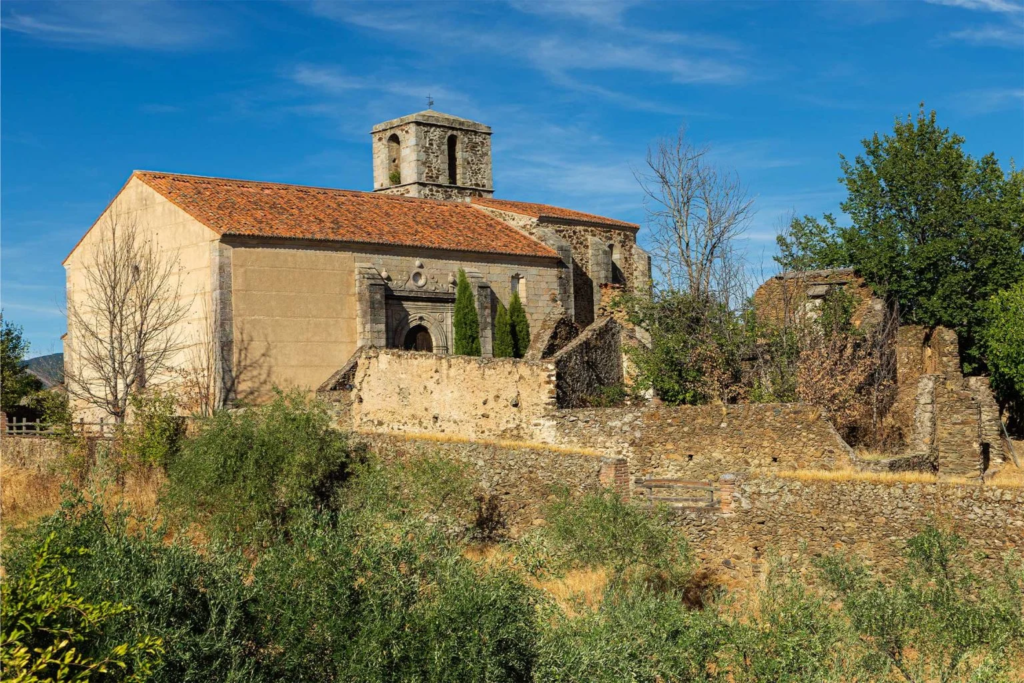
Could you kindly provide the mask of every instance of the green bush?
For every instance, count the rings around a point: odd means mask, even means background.
[[[129,398],[130,406],[131,422],[125,426],[122,446],[129,458],[136,464],[147,467],[165,467],[177,456],[184,434],[184,420],[177,415],[177,401],[173,393],[154,390],[143,393],[135,393]]]
[[[610,490],[600,494],[573,497],[564,492],[548,507],[545,534],[550,538],[550,547],[556,548],[562,564],[571,567],[604,567],[610,571],[612,584],[634,581],[649,585],[655,584],[674,589],[683,589],[692,572],[693,562],[686,538],[670,525],[671,512],[663,507],[651,509],[627,502]]]
[[[969,571],[963,538],[931,527],[908,541],[908,568],[892,577],[873,577],[859,560],[833,555],[820,560],[822,576],[842,606],[842,612],[856,636],[855,640],[866,648],[860,663],[861,670],[871,677],[893,676],[912,681],[938,680],[947,681],[1003,680],[1024,651],[1024,565],[1017,559],[1007,563],[1003,575],[993,580],[983,581]]]
[[[700,611],[689,609],[677,598],[634,587],[607,591],[598,609],[580,608],[583,613],[571,617],[561,613],[555,615],[540,644],[534,680],[555,683],[617,683],[621,681],[681,681],[692,682],[729,680],[722,669],[714,666],[728,636],[724,624],[712,610]]]
[[[497,310],[495,318],[493,352],[494,357],[499,358],[504,358],[515,357],[515,349],[513,341],[511,322],[508,311],[500,299],[497,304]]]
[[[66,549],[60,553],[50,550],[55,535],[51,533],[33,548],[26,566],[7,577],[0,588],[0,619],[4,627],[0,639],[0,661],[4,679],[28,683],[39,681],[146,680],[159,661],[164,648],[161,639],[150,635],[117,644],[102,636],[112,620],[132,611],[131,606],[107,600],[92,602],[79,594],[73,571],[62,562],[68,555],[85,555],[89,552],[86,548]]]
[[[259,611],[275,617],[267,622],[268,635],[280,653],[272,664],[271,674],[277,680],[426,681],[530,681],[538,629],[536,591],[525,584],[519,575],[503,568],[485,568],[462,557],[463,546],[441,532],[441,528],[410,516],[380,523],[357,509],[347,509],[337,516],[309,513],[289,528],[289,543],[274,543],[256,567],[253,584],[260,596]]]
[[[480,328],[475,299],[472,289],[464,270],[460,269],[458,275],[456,298],[453,315],[454,339],[454,355],[481,356]]]
[[[246,585],[239,568],[242,558],[217,546],[209,546],[202,554],[184,542],[164,543],[166,530],[132,520],[124,509],[105,514],[100,502],[88,503],[80,496],[67,500],[60,511],[44,523],[3,558],[12,578],[32,576],[33,559],[49,538],[51,547],[83,549],[77,553],[61,555],[60,564],[75,580],[75,592],[88,602],[131,606],[112,614],[88,638],[89,653],[111,652],[124,643],[162,642],[164,653],[148,680],[169,682],[249,679],[257,667],[252,657],[259,648],[258,620],[251,611],[252,589]],[[133,667],[148,661],[141,653],[133,656]]]
[[[513,356],[517,358],[523,358],[526,354],[530,345],[531,337],[529,324],[524,307],[519,296],[518,292],[513,292],[510,302],[509,309],[509,316],[513,348]]]
[[[167,503],[187,521],[200,522],[216,537],[244,543],[261,539],[285,522],[290,511],[299,507],[331,508],[338,486],[348,477],[351,459],[351,449],[346,435],[331,428],[330,417],[322,404],[307,399],[300,393],[280,394],[269,404],[236,412],[222,411],[201,423],[198,435],[184,442],[180,455],[170,464]]]

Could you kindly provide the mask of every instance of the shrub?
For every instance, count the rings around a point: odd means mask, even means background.
[[[887,580],[872,576],[859,561],[836,555],[823,558],[819,564],[825,582],[842,602],[842,609],[860,643],[868,649],[860,664],[868,675],[884,676],[894,671],[907,680],[1003,680],[1024,647],[1024,568],[1018,559],[1006,564],[1003,575],[994,581],[982,581],[966,569],[965,542],[961,537],[930,527],[908,541],[908,568]]]
[[[172,393],[154,390],[144,393],[133,394],[130,399],[132,422],[125,427],[122,446],[130,459],[139,465],[147,467],[165,467],[177,456],[184,433],[184,420],[176,415],[177,401]]]
[[[524,307],[519,296],[518,292],[513,292],[510,302],[509,309],[509,315],[514,357],[519,358],[523,358],[526,354],[529,348],[531,337],[529,324]]]
[[[168,503],[188,521],[202,521],[216,537],[244,542],[259,539],[284,522],[290,510],[303,506],[331,508],[338,485],[348,477],[351,455],[347,435],[332,429],[326,408],[318,402],[307,400],[301,393],[279,394],[269,405],[236,412],[222,411],[201,423],[199,434],[184,443],[180,455],[169,466]]]
[[[497,304],[497,312],[495,318],[495,325],[493,349],[493,357],[500,358],[515,357],[515,348],[513,340],[511,323],[508,311],[500,299]]]
[[[854,674],[860,652],[848,626],[841,616],[832,610],[827,599],[808,587],[793,568],[774,559],[770,561],[765,583],[758,589],[754,602],[756,609],[748,608],[739,622],[731,625],[732,636],[726,660],[736,683],[775,681],[814,683],[859,680]]]
[[[993,387],[1001,404],[1011,409],[1017,431],[1024,434],[1024,323],[1024,279],[1015,285],[999,293],[986,302],[984,310],[986,323],[981,335],[982,345],[985,359],[991,372]]]
[[[336,512],[304,510],[262,556],[253,576],[261,613],[275,616],[266,622],[268,635],[279,655],[271,662],[273,678],[286,680],[431,681],[464,680],[499,681],[530,681],[538,629],[537,607],[541,596],[517,574],[503,567],[482,566],[463,557],[464,545],[430,512],[442,501],[464,497],[458,487],[432,487],[434,501],[423,506],[416,498],[427,489],[414,482],[443,473],[432,462],[416,473],[404,475],[396,468],[364,463],[344,490]]]
[[[37,681],[145,680],[160,661],[163,646],[162,639],[149,635],[116,644],[102,637],[111,621],[133,610],[129,605],[110,601],[92,602],[79,594],[73,571],[62,563],[68,555],[85,555],[89,552],[86,548],[68,549],[59,554],[50,549],[55,535],[51,533],[32,549],[28,563],[20,572],[9,575],[0,588],[0,620],[3,624],[3,633],[0,637],[0,661],[5,679],[29,683]]]
[[[454,354],[459,355],[480,356],[482,352],[479,331],[479,322],[474,295],[464,270],[460,269],[458,273],[458,280],[453,317],[454,337]]]
[[[669,510],[662,508],[648,509],[625,501],[615,493],[608,491],[574,498],[564,492],[549,507],[547,513],[548,524],[544,531],[566,567],[604,567],[612,572],[612,583],[634,580],[649,584],[654,583],[673,588],[683,588],[692,571],[692,558],[686,539],[669,524]]]
[[[254,656],[260,647],[258,618],[251,612],[252,589],[246,586],[240,568],[243,558],[213,544],[201,554],[185,542],[165,543],[166,529],[132,520],[125,509],[104,512],[101,499],[88,504],[80,495],[67,500],[59,511],[4,557],[12,576],[28,576],[32,558],[45,539],[52,537],[51,547],[81,548],[85,551],[62,557],[61,562],[74,577],[77,591],[88,603],[107,602],[131,606],[107,619],[91,639],[92,652],[107,652],[124,643],[139,643],[158,638],[164,649],[159,665],[153,666],[151,680],[161,682],[251,679],[258,666]]]
[[[713,610],[698,611],[688,609],[677,598],[635,588],[609,589],[597,609],[591,610],[581,607],[582,614],[571,616],[555,614],[541,641],[534,680],[558,683],[617,683],[621,681],[727,681],[724,670],[714,665],[728,634]]]
[[[740,387],[740,357],[744,340],[743,327],[735,314],[723,303],[678,292],[665,292],[650,302],[634,297],[623,298],[632,322],[649,331],[651,338],[651,348],[640,345],[628,351],[637,369],[636,388],[641,392],[651,389],[665,402],[671,404],[701,404],[714,401],[729,402],[736,398]]]

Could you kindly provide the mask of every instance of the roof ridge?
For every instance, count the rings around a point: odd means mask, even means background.
[[[374,191],[358,190],[272,181],[252,180],[236,178],[156,171],[134,170],[132,176],[149,176],[179,178],[222,182],[227,183],[260,185],[330,193],[340,193],[348,196],[361,197],[416,203],[430,203],[446,205],[457,205],[468,206],[469,202],[419,197],[412,197],[382,193]]]

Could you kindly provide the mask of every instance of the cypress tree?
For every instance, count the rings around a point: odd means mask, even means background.
[[[513,355],[517,358],[522,358],[527,351],[530,343],[530,332],[528,320],[520,298],[518,292],[514,292],[511,299],[508,312],[509,316],[512,336],[513,348]]]
[[[493,349],[493,353],[494,357],[514,357],[514,347],[512,333],[511,323],[508,311],[504,305],[499,299],[495,322],[495,327]]]
[[[460,269],[458,275],[458,280],[453,320],[454,334],[454,353],[458,355],[481,356],[481,345],[479,333],[479,321],[474,296],[469,282],[464,271]]]

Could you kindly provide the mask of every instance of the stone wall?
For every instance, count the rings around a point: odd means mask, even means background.
[[[635,408],[637,407],[566,410],[553,415],[550,442],[593,449],[603,453],[628,457],[632,477],[667,477],[709,480],[729,472],[746,472],[752,470],[833,469],[848,466],[851,451],[819,409],[803,404],[751,404]]]
[[[363,352],[353,376],[351,410],[354,429],[382,432],[446,434],[468,438],[530,438],[533,423],[555,407],[555,370],[554,363],[460,356],[448,356],[393,350],[368,349]]]
[[[978,476],[996,471],[1007,458],[1001,431],[998,407],[992,395],[988,379],[984,377],[965,378],[961,371],[957,334],[952,330],[941,327],[904,326],[898,331],[896,348],[897,370],[897,398],[890,415],[908,435],[906,456],[927,461],[943,475],[960,476]]]
[[[623,383],[623,359],[621,341],[622,327],[614,318],[608,317],[591,325],[552,358],[557,374],[557,403],[560,408],[573,408],[587,405],[587,400],[599,392],[602,388]]]
[[[67,446],[58,439],[35,436],[23,436],[1,435],[0,440],[0,459],[6,465],[25,468],[36,468],[43,471],[48,471],[59,464],[67,452]]]
[[[433,112],[422,112],[379,124],[372,130],[374,189],[394,194],[437,199],[457,199],[475,196],[488,196],[493,192],[491,150],[491,129],[485,125]],[[401,178],[397,186],[390,180],[391,160],[388,140],[393,135],[398,135],[400,150],[398,162]],[[457,172],[454,184],[449,182],[448,138],[455,135]]]
[[[359,438],[367,442],[374,454],[389,463],[438,454],[467,466],[469,475],[476,481],[480,494],[497,505],[508,531],[513,535],[518,535],[542,517],[542,508],[557,491],[563,488],[574,494],[595,492],[604,487],[617,488],[627,484],[625,470],[620,459],[608,459],[592,453],[562,449],[551,449],[538,444],[489,441],[446,440],[411,438],[377,434],[360,434]]]
[[[729,580],[742,583],[758,580],[770,551],[809,570],[811,558],[836,551],[850,552],[879,569],[891,570],[901,565],[906,541],[930,523],[951,527],[968,541],[968,552],[978,552],[984,569],[998,571],[1003,553],[1024,549],[1024,489],[936,483],[882,482],[856,480],[820,481],[768,476],[736,478],[729,515],[716,510],[695,510],[680,514],[679,521],[702,559]]]

